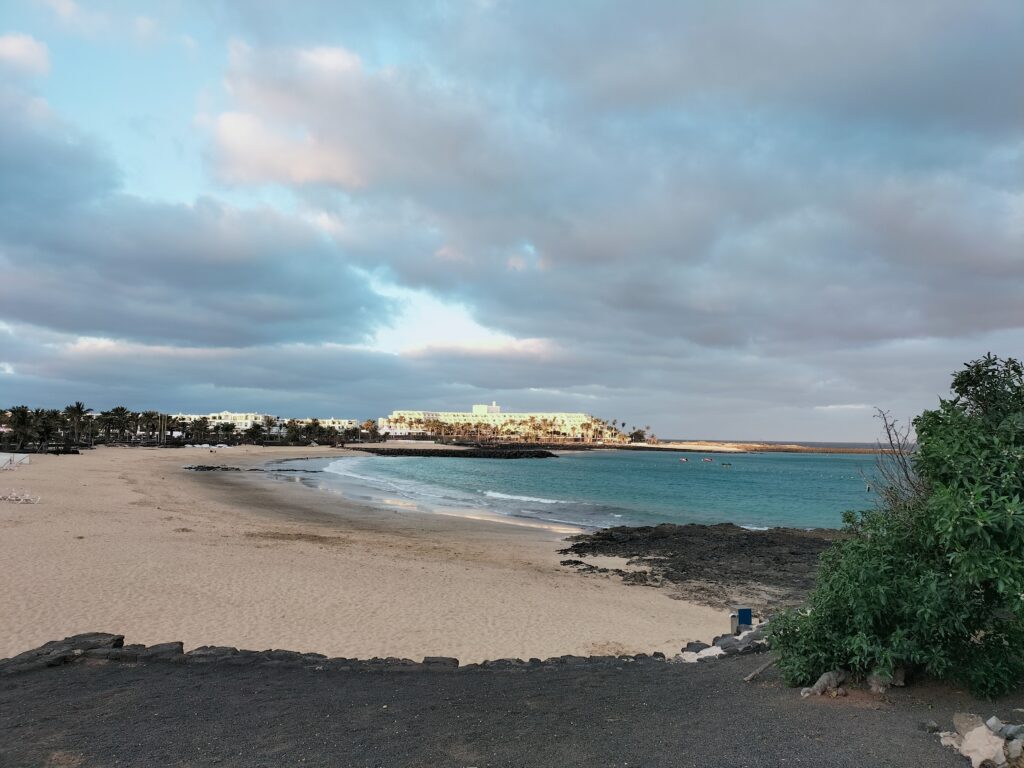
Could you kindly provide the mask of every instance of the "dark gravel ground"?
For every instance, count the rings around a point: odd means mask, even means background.
[[[940,746],[937,736],[920,729],[931,718],[948,728],[954,711],[964,710],[1010,718],[1011,708],[1024,706],[1024,697],[980,704],[963,693],[925,685],[899,689],[883,700],[857,690],[845,699],[801,699],[795,690],[783,687],[770,671],[756,683],[742,683],[742,677],[765,661],[762,655],[697,664],[631,663],[618,668],[547,668],[515,673],[483,669],[456,671],[319,671],[302,668],[88,662],[0,677],[0,767],[170,766],[517,766],[765,767],[770,766],[965,766],[964,759]]]
[[[631,564],[644,566],[646,573],[622,572],[623,578],[633,583],[670,587],[685,599],[723,608],[739,603],[750,605],[761,615],[782,607],[801,604],[814,583],[820,555],[842,534],[838,530],[824,529],[805,530],[785,528],[751,531],[732,524],[704,525],[695,524],[683,525],[663,524],[658,526],[614,527],[572,537],[568,548],[559,551],[563,554],[576,556],[603,555],[629,558]],[[563,564],[574,565],[584,571],[593,570],[585,562],[569,558]]]

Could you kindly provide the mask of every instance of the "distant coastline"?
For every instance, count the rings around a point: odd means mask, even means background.
[[[660,441],[656,444],[623,444],[615,447],[627,450],[640,450],[719,453],[762,453],[775,452],[829,454],[850,454],[869,455],[887,452],[877,446],[855,443],[811,443],[750,442],[696,440],[698,441]]]

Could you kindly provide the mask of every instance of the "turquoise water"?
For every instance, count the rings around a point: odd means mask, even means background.
[[[591,527],[697,522],[702,523],[730,522],[749,527],[840,527],[842,511],[871,508],[877,497],[866,488],[874,467],[874,456],[771,453],[762,454],[708,455],[710,463],[697,453],[597,451],[572,453],[553,459],[500,460],[421,457],[350,457],[290,462],[287,467],[324,470],[308,477],[315,485],[357,499],[423,510],[486,510],[490,513]]]

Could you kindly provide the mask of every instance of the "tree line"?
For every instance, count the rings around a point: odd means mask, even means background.
[[[582,440],[586,443],[610,441],[615,442],[656,442],[657,438],[650,432],[650,426],[639,428],[634,426],[627,433],[625,421],[607,420],[590,417],[580,425],[580,435],[569,434],[557,419],[532,416],[519,419],[508,419],[497,425],[483,420],[456,422],[448,422],[433,418],[408,418],[401,415],[389,421],[402,432],[408,431],[444,438],[484,442],[519,441],[534,443],[552,443]]]
[[[46,409],[17,405],[0,414],[0,443],[5,449],[18,451],[33,449],[42,452],[54,449],[117,443],[153,444],[226,443],[333,443],[366,439],[375,440],[381,437],[376,422],[370,418],[356,427],[344,429],[323,425],[318,419],[282,421],[269,415],[241,430],[231,422],[212,422],[209,418],[181,419],[154,410],[134,411],[122,405],[97,413],[79,400],[61,409]],[[563,442],[657,442],[649,427],[627,429],[626,421],[589,418],[581,425],[579,434],[570,434],[556,419],[533,416],[494,424],[483,420],[455,422],[399,416],[390,422],[400,430],[453,441],[554,443]]]
[[[212,423],[206,416],[190,420],[180,419],[153,410],[135,411],[121,405],[98,413],[79,400],[61,409],[30,408],[24,405],[14,406],[0,414],[0,445],[15,451],[30,449],[43,452],[59,447],[66,448],[89,446],[99,443],[182,444],[215,441],[225,443],[279,443],[337,442],[380,438],[374,420],[367,420],[357,427],[341,430],[333,426],[324,426],[316,418],[304,423],[294,419],[282,422],[269,415],[240,432],[233,423]]]

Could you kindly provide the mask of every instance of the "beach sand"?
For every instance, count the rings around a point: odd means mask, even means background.
[[[37,506],[0,503],[0,562],[4,562],[0,600],[0,658],[83,631],[113,631],[145,645],[178,638],[189,648],[206,644],[254,649],[279,648],[349,657],[448,655],[468,663],[490,658],[663,652],[672,656],[689,639],[707,640],[728,628],[725,612],[668,597],[662,590],[623,585],[617,577],[579,574],[559,565],[563,532],[496,521],[363,506],[331,493],[275,480],[262,473],[187,472],[184,464],[259,465],[276,458],[345,455],[336,449],[242,447],[209,452],[203,449],[98,448],[78,456],[33,456],[31,464],[0,476],[0,486],[27,489],[43,498]]]

